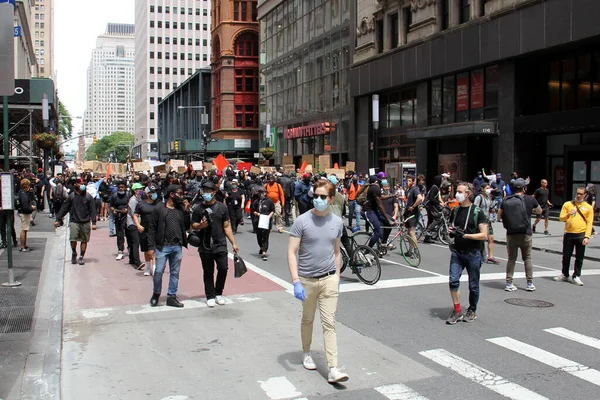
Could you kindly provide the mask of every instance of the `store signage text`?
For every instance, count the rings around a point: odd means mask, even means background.
[[[330,133],[330,122],[325,122],[323,123],[315,124],[301,127],[291,128],[285,130],[284,139],[292,139],[322,135]]]

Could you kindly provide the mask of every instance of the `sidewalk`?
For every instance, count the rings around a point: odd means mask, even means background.
[[[533,249],[536,250],[562,255],[562,246],[564,230],[564,223],[556,220],[549,220],[549,231],[550,235],[544,235],[544,221],[542,220],[537,225],[537,233],[533,233]],[[596,236],[592,236],[589,243],[586,248],[585,253],[585,259],[593,261],[600,261],[600,237]],[[506,232],[501,222],[493,223],[494,233],[494,243],[506,244]],[[532,218],[532,224],[536,220]],[[595,227],[598,232],[600,228]]]

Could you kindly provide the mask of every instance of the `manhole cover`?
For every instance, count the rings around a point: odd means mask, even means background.
[[[545,301],[532,299],[514,298],[504,299],[505,302],[512,305],[525,307],[544,308],[553,307],[555,304]]]

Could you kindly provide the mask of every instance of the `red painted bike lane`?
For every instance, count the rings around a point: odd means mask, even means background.
[[[71,265],[70,260],[70,249],[65,266],[64,311],[68,311],[140,304],[147,304],[152,294],[152,276],[143,276],[143,270],[138,271],[128,264],[127,250],[122,261],[114,260],[117,254],[116,237],[110,238],[108,234],[108,222],[98,222],[98,229],[92,233],[85,256],[85,265]],[[201,263],[197,250],[190,246],[184,253],[180,274],[178,296],[180,300],[205,298]],[[241,278],[234,278],[233,260],[229,260],[229,269],[224,296],[285,290],[284,288],[270,280],[250,270]],[[166,295],[169,277],[168,264],[163,277],[162,304]],[[143,252],[139,256],[143,261]]]

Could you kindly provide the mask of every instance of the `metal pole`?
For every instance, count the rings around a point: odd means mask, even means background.
[[[14,210],[2,210],[2,212],[7,212],[8,214],[6,231],[7,233],[7,240],[6,247],[8,267],[8,282],[2,283],[2,287],[14,287],[19,286],[22,284],[14,279],[12,251],[12,241],[10,240],[12,225],[13,227]],[[8,173],[10,169],[9,134],[8,105],[8,97],[3,95],[3,129],[4,135],[3,139],[4,149],[4,170]]]
[[[34,173],[32,157],[33,153],[33,149],[32,128],[32,110],[29,110],[29,142],[30,144],[29,159],[30,172]],[[46,172],[45,170],[44,173]]]

